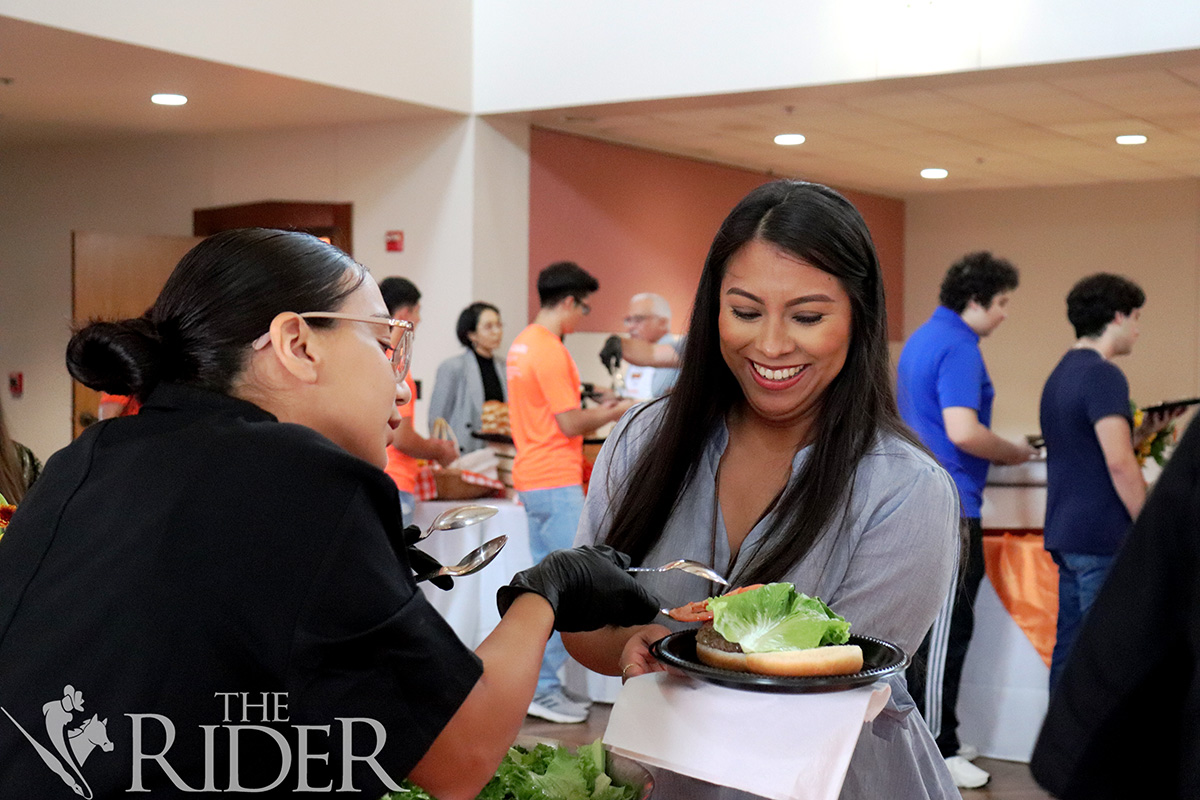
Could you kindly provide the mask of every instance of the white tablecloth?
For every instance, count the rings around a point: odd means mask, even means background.
[[[421,587],[427,598],[449,623],[465,644],[472,649],[476,648],[500,621],[495,601],[497,589],[506,584],[516,572],[532,566],[528,536],[528,528],[524,508],[515,502],[502,499],[485,499],[476,501],[429,501],[416,503],[415,523],[424,529],[443,511],[462,505],[477,504],[496,507],[500,513],[483,523],[456,530],[434,532],[419,547],[443,563],[454,564],[474,548],[499,535],[508,535],[508,542],[492,563],[474,575],[456,578],[452,589],[447,592],[423,582]]]
[[[974,632],[964,665],[957,711],[960,723],[959,740],[977,747],[981,754],[1000,759],[1029,762],[1048,703],[1048,667],[1001,602],[988,578],[984,578],[976,600]],[[982,524],[984,529],[1007,530],[1041,529],[1044,525],[1046,501],[1045,460],[1010,466],[991,466],[983,497]]]
[[[1048,703],[1048,670],[1033,646],[1001,603],[989,580],[985,576],[977,598],[975,628],[964,666],[957,711],[960,723],[958,732],[960,741],[976,746],[981,754],[995,758],[1025,762],[1029,761]]]

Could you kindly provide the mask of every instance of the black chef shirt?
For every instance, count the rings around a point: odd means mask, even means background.
[[[98,423],[48,461],[44,475],[21,505],[0,545],[0,784],[0,798],[74,798],[68,779],[99,797],[126,797],[140,767],[140,785],[154,797],[185,796],[182,786],[218,792],[279,784],[265,796],[289,796],[303,785],[341,796],[380,797],[386,786],[370,761],[343,761],[344,739],[356,757],[369,756],[386,739],[373,762],[397,782],[413,768],[482,674],[480,663],[416,589],[403,549],[390,546],[401,525],[395,487],[387,475],[304,426],[285,424],[248,402],[187,387],[163,386],[154,391],[138,416]],[[99,739],[94,722],[104,723],[112,749],[93,748],[82,765],[64,763],[53,739],[93,718],[84,735]],[[67,686],[82,697],[82,711],[63,707]],[[230,764],[233,741],[237,742],[237,771]],[[48,754],[67,777],[48,766]]]

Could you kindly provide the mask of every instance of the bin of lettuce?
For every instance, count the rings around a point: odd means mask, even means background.
[[[476,800],[642,800],[649,796],[650,775],[631,761],[624,769],[606,768],[606,754],[599,738],[593,743],[579,747],[573,755],[563,746],[540,742],[527,744],[519,742],[509,749],[493,777],[478,795]],[[387,794],[384,800],[435,800],[432,796],[411,782],[404,781],[402,791]]]

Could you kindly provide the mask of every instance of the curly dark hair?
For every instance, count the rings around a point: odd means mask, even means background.
[[[994,257],[988,250],[966,254],[948,270],[940,287],[939,303],[960,314],[973,299],[985,308],[990,306],[994,297],[998,294],[1016,289],[1019,282],[1018,270],[1007,260]]]
[[[1118,312],[1128,315],[1145,303],[1145,294],[1137,284],[1119,275],[1100,273],[1083,278],[1074,285],[1067,297],[1067,317],[1074,328],[1077,338],[1090,338],[1099,337]]]

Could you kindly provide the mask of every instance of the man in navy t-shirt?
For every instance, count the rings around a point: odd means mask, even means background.
[[[965,563],[959,566],[964,578],[961,589],[947,598],[947,606],[915,656],[908,672],[909,690],[936,737],[941,752],[959,788],[975,788],[987,782],[989,775],[960,755],[955,706],[965,657],[973,630],[975,597],[984,574],[980,511],[989,463],[1014,464],[1028,460],[1035,452],[1027,443],[1007,441],[990,431],[994,392],[979,346],[979,338],[990,335],[1006,318],[1010,294],[1018,286],[1018,273],[1012,264],[985,251],[967,255],[949,269],[941,285],[939,305],[930,319],[913,333],[904,347],[898,365],[898,401],[903,418],[953,477],[959,492],[969,545]]]
[[[1130,393],[1124,374],[1110,359],[1130,353],[1139,333],[1140,308],[1144,304],[1145,294],[1136,284],[1118,275],[1098,274],[1079,280],[1067,297],[1068,316],[1078,340],[1057,365],[1044,386],[1040,406],[1040,424],[1046,446],[1048,488],[1044,544],[1059,567],[1059,602],[1056,640],[1051,662],[1050,687],[1053,692],[1080,622],[1097,595],[1129,527],[1144,503],[1146,487],[1133,447]],[[1138,435],[1147,435],[1162,428],[1174,415],[1147,421]]]

